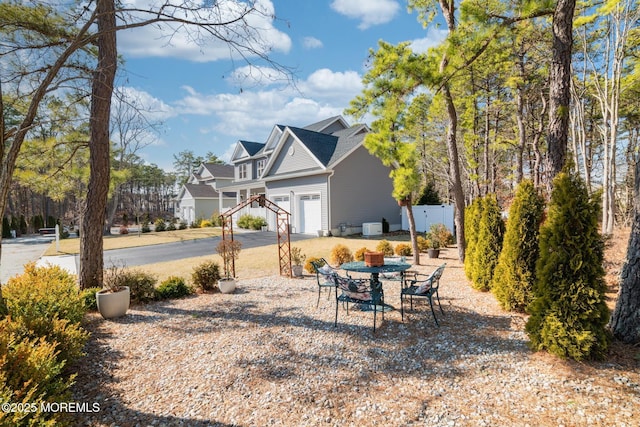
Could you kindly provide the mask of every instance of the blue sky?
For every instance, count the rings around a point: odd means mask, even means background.
[[[277,19],[256,18],[255,22],[261,37],[272,46],[271,59],[295,70],[295,86],[281,82],[240,80],[236,76],[246,75],[247,64],[241,60],[230,61],[228,49],[213,41],[201,46],[189,41],[184,33],[175,34],[169,46],[156,28],[148,27],[120,32],[118,36],[118,52],[125,60],[117,84],[140,104],[147,105],[149,120],[162,122],[161,133],[138,154],[148,163],[154,163],[166,170],[172,170],[173,155],[188,149],[201,156],[210,151],[227,161],[238,139],[264,142],[275,124],[303,126],[343,112],[350,100],[360,93],[369,49],[376,49],[379,40],[395,43],[411,40],[415,50],[422,51],[443,39],[444,31],[433,28],[423,29],[415,14],[408,14],[405,0],[259,0],[262,6],[275,12]],[[229,3],[237,0],[223,0]]]

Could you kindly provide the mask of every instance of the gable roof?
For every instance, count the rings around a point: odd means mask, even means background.
[[[317,132],[321,132],[327,128],[332,124],[339,120],[344,127],[348,127],[348,125],[341,116],[334,116],[329,118],[328,118],[318,122],[305,126],[304,129]]]
[[[194,198],[218,198],[218,193],[212,186],[204,184],[184,184],[184,189]]]
[[[213,177],[229,178],[233,178],[234,174],[234,169],[233,165],[214,163],[204,163],[203,166]]]
[[[309,150],[318,160],[323,166],[327,166],[335,151],[338,143],[338,137],[331,135],[294,127],[288,127],[292,134],[309,149]]]
[[[243,147],[245,149],[249,156],[253,156],[263,149],[265,145],[264,143],[260,143],[240,140],[239,142]]]

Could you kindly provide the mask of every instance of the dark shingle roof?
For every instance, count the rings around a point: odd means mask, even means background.
[[[325,167],[328,164],[336,149],[338,142],[338,137],[331,135],[294,127],[288,127],[291,131],[313,154]]]
[[[248,152],[249,156],[253,156],[263,149],[265,145],[264,143],[260,143],[247,141],[240,140],[239,142],[242,147]]]
[[[192,197],[197,198],[218,198],[218,193],[212,186],[204,184],[184,184],[186,190],[190,193]]]
[[[231,165],[225,164],[209,163],[205,163],[204,166],[211,174],[211,175],[215,177],[219,177],[234,178],[234,167]]]
[[[340,137],[333,153],[327,164],[331,165],[344,157],[348,153],[363,142],[364,138],[364,134],[358,134],[358,135],[347,137]]]
[[[316,123],[311,124],[304,127],[304,129],[312,131],[318,132],[325,128],[328,125],[333,122],[337,120],[340,116],[334,116],[329,118],[328,118]]]

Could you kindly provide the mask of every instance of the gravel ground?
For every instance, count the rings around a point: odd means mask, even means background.
[[[639,349],[615,343],[608,361],[583,363],[562,360],[544,353],[531,353],[524,330],[525,316],[501,311],[492,294],[477,292],[468,285],[454,249],[447,249],[442,260],[422,259],[426,265],[416,268],[428,273],[445,260],[447,264],[441,283],[441,299],[445,314],[439,315],[440,327],[435,326],[428,307],[422,301],[401,322],[400,311],[387,312],[374,336],[372,313],[339,308],[338,327],[334,327],[335,299],[323,295],[316,309],[317,286],[314,277],[290,279],[277,276],[240,280],[235,294],[203,294],[188,298],[132,307],[126,317],[109,322],[92,312],[86,326],[93,333],[74,388],[74,401],[100,404],[99,412],[73,414],[77,425],[114,426],[494,426],[640,426]],[[387,283],[384,290],[387,302],[399,308],[399,284]]]

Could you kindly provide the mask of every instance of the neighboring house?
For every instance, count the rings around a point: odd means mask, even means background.
[[[193,223],[196,219],[210,219],[213,214],[222,212],[236,205],[236,196],[235,192],[220,191],[219,186],[227,184],[233,181],[234,166],[230,165],[226,165],[210,163],[203,163],[195,170],[189,178],[186,184],[183,185],[175,201],[175,215],[180,221],[185,221],[189,224]]]
[[[290,213],[291,233],[347,235],[362,232],[362,223],[381,222],[384,217],[393,230],[401,228],[401,211],[396,200],[392,197],[393,185],[389,176],[390,168],[386,167],[363,146],[364,138],[370,128],[361,124],[351,126],[339,115],[302,128],[278,125],[274,127],[265,143],[238,141],[231,159],[234,169],[234,181],[224,185],[224,191],[236,191],[238,204],[252,195],[261,194]],[[264,208],[251,207],[239,212],[237,216],[247,213],[266,217],[270,230],[276,230],[275,215]]]

